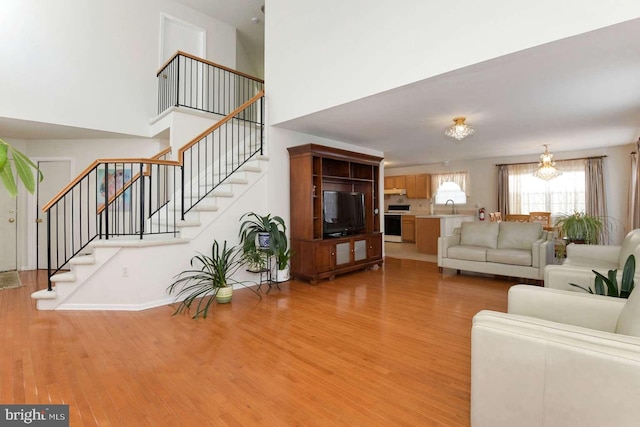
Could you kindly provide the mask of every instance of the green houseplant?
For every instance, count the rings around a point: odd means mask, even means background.
[[[243,264],[238,247],[234,246],[228,247],[226,240],[221,248],[218,242],[214,241],[212,246],[211,255],[199,254],[193,257],[190,262],[193,269],[186,270],[175,276],[174,281],[167,289],[169,294],[176,293],[176,301],[181,300],[173,315],[189,311],[196,301],[194,319],[201,315],[206,318],[210,307],[215,300],[221,303],[229,303],[232,297],[233,285],[240,284],[250,289],[260,296],[256,291],[246,286],[244,282],[236,280],[232,277]]]
[[[601,233],[604,229],[604,222],[602,218],[581,212],[574,213],[561,216],[555,221],[555,225],[559,231],[560,237],[564,239],[567,243],[576,243],[597,244]]]
[[[43,175],[36,165],[25,155],[0,138],[0,179],[11,197],[17,196],[17,185],[13,170],[12,163],[15,167],[17,177],[23,184],[28,191],[33,194],[35,190],[36,180],[32,171],[37,171],[38,177],[38,181],[42,181]],[[8,157],[11,153],[11,158]]]
[[[263,246],[259,243],[265,243],[268,239],[268,245],[264,249],[268,249],[269,255],[276,255],[281,248],[287,248],[286,227],[284,220],[279,216],[272,216],[269,214],[261,216],[253,212],[247,212],[240,219],[241,222],[239,234],[241,244],[242,244],[244,253]],[[267,240],[261,237],[268,235]]]
[[[254,248],[249,248],[243,253],[243,257],[248,267],[248,271],[253,272],[259,272],[265,269],[266,265],[266,261],[267,255],[265,251],[252,247]]]
[[[594,270],[592,270],[596,276],[594,285],[595,291],[590,288],[586,288],[582,286],[572,283],[569,285],[577,287],[592,294],[604,295],[622,298],[628,298],[631,292],[634,288],[635,258],[632,253],[627,259],[624,266],[620,286],[618,285],[617,276],[617,270],[609,270],[607,276],[605,276]]]
[[[276,256],[277,272],[276,270],[276,281],[281,282],[289,280],[290,276],[289,271],[289,261],[291,258],[291,250],[286,247],[279,249],[275,256]]]

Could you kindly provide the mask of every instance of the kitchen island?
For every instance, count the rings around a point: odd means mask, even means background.
[[[418,252],[433,255],[437,255],[439,237],[453,234],[454,229],[460,226],[464,222],[470,222],[475,220],[475,215],[463,214],[436,214],[432,215],[415,215],[416,248]]]

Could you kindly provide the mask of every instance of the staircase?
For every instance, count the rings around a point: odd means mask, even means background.
[[[47,212],[49,260],[49,287],[31,294],[40,310],[141,310],[171,303],[174,298],[165,292],[174,276],[190,267],[189,261],[197,252],[208,253],[214,240],[235,244],[238,240],[239,218],[246,212],[255,210],[256,202],[266,205],[268,158],[263,155],[262,92],[248,100],[242,99],[245,93],[252,93],[245,75],[224,78],[234,87],[224,93],[235,94],[233,100],[207,94],[193,97],[195,105],[184,104],[192,98],[176,92],[176,107],[207,111],[215,114],[228,113],[225,117],[177,150],[166,150],[149,159],[98,159],[42,209]],[[183,79],[195,58],[183,57],[179,51],[165,66],[182,72]],[[167,76],[162,70],[158,73],[160,98],[166,99]],[[190,91],[190,86],[209,87],[202,84],[187,84],[183,81],[175,88]],[[238,280],[255,281],[256,276],[242,271]],[[218,67],[203,60],[196,67]],[[229,112],[230,106],[239,103],[243,105]],[[210,106],[217,111],[210,111],[204,106]]]

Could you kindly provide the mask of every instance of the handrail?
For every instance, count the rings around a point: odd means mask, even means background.
[[[162,160],[151,158],[150,159],[144,158],[110,158],[106,159],[97,159],[94,161],[66,186],[53,197],[48,203],[43,206],[42,211],[45,212],[71,190],[79,182],[87,176],[93,169],[101,164],[108,163],[142,163],[175,166],[180,166],[180,162],[169,160]]]
[[[243,77],[253,80],[260,83],[264,83],[264,80],[258,78],[250,75],[230,68],[207,60],[185,52],[178,50],[174,55],[163,64],[157,72],[156,75],[157,76],[179,55],[213,66]]]
[[[254,156],[263,152],[264,112],[263,81],[204,60],[203,67],[195,65],[200,59],[179,51],[171,60],[165,74],[158,77],[159,94],[158,103],[159,109],[169,106],[185,107],[224,116],[221,120],[187,143],[173,154],[170,146],[149,158],[133,157],[97,158],[41,208],[47,217],[47,245],[48,291],[52,290],[52,276],[61,270],[92,241],[127,236],[179,235],[179,221],[205,197],[209,195]],[[229,112],[238,102],[243,104]]]
[[[264,89],[257,94],[249,100],[233,111],[227,116],[210,127],[194,138],[189,142],[180,148],[178,152],[178,158],[181,165],[185,164],[184,163],[184,152],[195,145],[203,138],[234,118],[235,116],[262,97],[264,96]]]

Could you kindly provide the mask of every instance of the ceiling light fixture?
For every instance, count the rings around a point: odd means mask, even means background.
[[[457,117],[453,119],[455,125],[452,125],[445,130],[445,135],[456,139],[460,140],[474,133],[474,130],[472,126],[465,124],[465,117]]]
[[[548,152],[548,145],[544,144],[545,149],[544,153],[540,157],[540,161],[538,165],[538,170],[535,171],[533,175],[538,178],[548,181],[559,176],[562,172],[555,167],[555,161],[553,161],[553,154]]]

